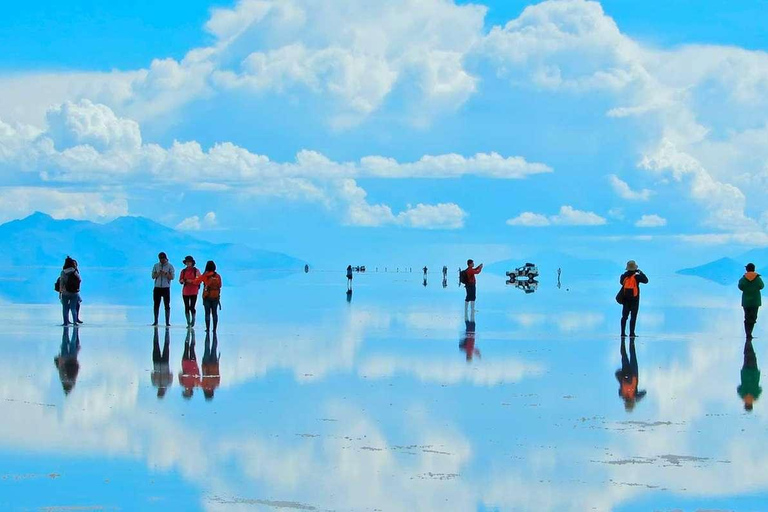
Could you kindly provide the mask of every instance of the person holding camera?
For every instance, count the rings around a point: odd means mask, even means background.
[[[621,337],[626,337],[626,326],[628,317],[630,321],[630,337],[636,337],[635,330],[640,299],[639,284],[648,284],[648,277],[640,270],[634,260],[627,261],[625,272],[620,276],[621,292],[623,296],[621,324]]]
[[[169,262],[166,253],[160,252],[158,255],[158,263],[154,264],[151,275],[154,282],[153,298],[154,306],[154,319],[153,326],[157,326],[159,310],[161,299],[164,303],[165,309],[165,320],[166,326],[170,326],[170,287],[175,274],[174,268]]]

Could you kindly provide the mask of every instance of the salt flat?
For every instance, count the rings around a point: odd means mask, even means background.
[[[642,400],[626,408],[615,372],[623,366],[618,325],[620,307],[613,302],[618,276],[596,276],[575,280],[564,275],[561,289],[545,276],[537,292],[528,295],[505,285],[503,276],[480,275],[475,326],[464,323],[463,294],[452,274],[445,289],[436,274],[423,286],[420,272],[356,275],[350,303],[346,299],[343,273],[312,272],[270,281],[234,283],[224,290],[218,341],[220,382],[208,401],[198,384],[187,399],[178,378],[188,332],[176,324],[168,330],[170,370],[174,380],[161,399],[152,374],[155,329],[147,325],[151,318],[151,289],[147,290],[147,307],[89,304],[86,280],[76,375],[68,394],[55,361],[75,333],[61,328],[58,305],[3,304],[0,370],[0,509],[250,510],[427,511],[553,510],[760,510],[768,497],[768,464],[760,448],[768,438],[764,398],[748,413],[739,395],[744,346],[738,290],[689,277],[652,275],[643,291],[635,350]],[[758,367],[766,354],[766,326],[758,321],[754,345]],[[197,364],[204,362],[206,338],[201,318],[194,338]],[[180,295],[175,294],[172,320],[183,322]],[[167,331],[158,329],[161,350]]]

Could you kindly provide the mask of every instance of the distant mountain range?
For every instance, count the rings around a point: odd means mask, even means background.
[[[725,285],[732,284],[738,281],[745,271],[745,265],[750,262],[756,265],[759,274],[762,269],[768,271],[768,248],[762,249],[753,249],[735,258],[725,257],[699,266],[678,270],[677,274],[696,276]]]
[[[223,276],[245,276],[249,279],[272,277],[302,270],[305,262],[283,253],[261,250],[238,244],[217,244],[201,240],[142,217],[122,217],[105,224],[99,224],[87,221],[57,220],[43,213],[35,213],[28,217],[0,225],[0,257],[6,270],[0,277],[0,296],[14,302],[49,302],[56,298],[52,286],[67,254],[77,259],[83,275],[83,294],[89,293],[89,299],[104,302],[114,302],[117,294],[123,296],[119,303],[126,304],[126,298],[152,287],[150,272],[159,251],[165,251],[177,272],[183,267],[182,260],[188,254],[194,256],[201,271],[207,260],[214,260]],[[127,275],[135,275],[135,279],[126,279]]]

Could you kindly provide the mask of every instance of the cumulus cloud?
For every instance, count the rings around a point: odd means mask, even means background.
[[[636,227],[652,228],[658,227],[662,227],[667,225],[667,220],[659,215],[653,214],[649,214],[643,215],[641,217],[635,224]]]
[[[554,225],[561,226],[594,226],[607,224],[607,220],[593,212],[578,210],[568,205],[564,205],[560,209],[558,214],[548,216],[531,212],[524,212],[517,216],[506,221],[507,225],[516,226],[541,227]]]
[[[176,225],[176,229],[187,231],[198,231],[205,228],[210,228],[216,226],[216,216],[215,212],[209,212],[204,215],[202,219],[196,215],[184,219]]]
[[[623,199],[634,201],[647,201],[650,197],[652,193],[649,189],[644,189],[637,191],[632,190],[628,184],[615,175],[610,175],[609,178],[612,188],[617,195]]]

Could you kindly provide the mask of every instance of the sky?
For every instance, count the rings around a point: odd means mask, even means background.
[[[410,258],[437,264],[448,254],[459,262],[468,254],[485,261],[524,257],[553,249],[594,257],[646,259],[661,268],[671,258],[678,267],[768,244],[768,57],[763,19],[767,1],[721,2],[648,1],[641,4],[615,0],[601,3],[573,0],[474,2],[435,0],[352,1],[268,0],[164,2],[162,6],[143,0],[128,6],[89,1],[13,3],[0,21],[0,123],[0,222],[41,210],[56,217],[107,221],[122,215],[142,215],[214,241],[239,241],[324,263],[359,258],[362,264],[384,264]]]

